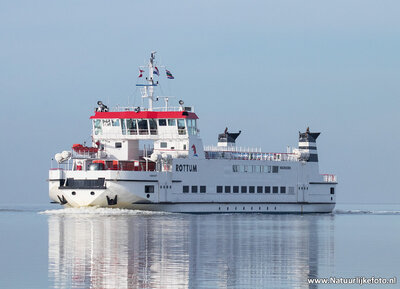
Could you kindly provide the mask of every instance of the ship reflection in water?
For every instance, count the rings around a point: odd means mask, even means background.
[[[49,215],[49,279],[54,288],[267,288],[309,288],[307,277],[321,277],[321,273],[332,272],[334,257],[334,215],[282,215],[242,214],[198,215],[174,214],[138,214],[112,216],[102,215]],[[320,267],[325,272],[318,272]]]

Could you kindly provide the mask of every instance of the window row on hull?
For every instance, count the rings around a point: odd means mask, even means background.
[[[288,187],[284,186],[216,186],[215,193],[265,193],[270,194],[268,193],[279,194],[277,193],[284,194],[288,193],[293,195],[296,189],[292,186]],[[198,186],[193,186],[185,185],[181,188],[183,193],[199,193],[197,192],[203,193],[207,193],[207,186],[200,186],[200,191]]]

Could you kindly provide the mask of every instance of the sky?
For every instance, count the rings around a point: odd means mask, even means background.
[[[136,87],[139,65],[144,65],[151,51],[157,51],[157,61],[168,68],[175,76],[174,80],[162,80],[162,93],[184,100],[186,105],[193,105],[200,119],[200,132],[205,145],[216,144],[218,135],[227,127],[232,131],[243,130],[237,142],[239,146],[259,147],[266,152],[286,151],[286,146],[296,146],[299,132],[309,126],[312,131],[322,132],[318,144],[321,173],[336,173],[339,181],[337,197],[338,203],[400,203],[400,192],[398,183],[400,158],[398,151],[400,140],[399,94],[400,90],[400,1],[311,1],[179,1],[108,1],[0,0],[0,126],[2,134],[0,148],[4,153],[0,174],[0,203],[49,203],[47,180],[51,159],[55,153],[68,149],[75,143],[90,142],[91,124],[89,120],[97,101],[101,100],[109,106],[132,104],[139,99]]]

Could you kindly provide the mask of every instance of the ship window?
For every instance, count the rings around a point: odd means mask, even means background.
[[[115,148],[122,148],[122,143],[120,142],[116,142],[115,144]]]
[[[104,127],[109,126],[111,126],[111,120],[109,119],[103,119],[103,125]]]
[[[137,124],[136,119],[128,119],[126,120],[127,128],[128,135],[136,135],[137,133]]]
[[[334,194],[335,193],[335,189],[336,188],[332,187],[330,189],[330,194]]]
[[[225,193],[230,193],[231,191],[231,187],[229,186],[225,186]]]
[[[178,134],[180,135],[184,135],[186,134],[185,125],[185,120],[183,119],[178,119]]]
[[[154,193],[154,185],[146,185],[145,188],[145,193]]]
[[[294,187],[289,187],[289,194],[294,194]]]
[[[192,186],[191,189],[192,189],[192,193],[197,193],[198,191],[198,187],[196,186]]]
[[[254,166],[253,168],[253,172],[260,173],[261,171],[261,166]]]
[[[246,165],[242,166],[241,167],[241,172],[247,173],[248,171],[248,166]]]
[[[140,119],[142,120],[138,120],[138,124],[139,132],[140,135],[148,135],[148,121],[145,119]]]
[[[120,126],[120,120],[118,119],[113,119],[112,122],[112,126],[115,127]]]
[[[167,124],[166,119],[159,119],[159,126],[166,126]]]
[[[249,193],[255,193],[255,187],[253,186],[249,186]]]
[[[97,119],[93,121],[94,125],[94,131],[95,135],[99,135],[102,134],[102,124],[101,120]]]
[[[281,194],[285,194],[286,192],[286,187],[280,187],[280,192]]]
[[[168,126],[176,126],[176,120],[174,119],[168,119]]]
[[[188,193],[189,191],[189,186],[183,186],[183,193]]]
[[[161,142],[160,144],[160,148],[167,148],[167,142]]]
[[[238,165],[234,165],[232,166],[233,172],[238,172],[239,170],[239,166]]]
[[[223,187],[221,186],[217,186],[217,191],[216,189],[217,193],[222,193],[223,189]]]
[[[273,193],[278,193],[279,187],[275,186],[273,188]]]
[[[126,135],[126,123],[125,119],[121,119],[121,126],[122,134],[125,135]]]
[[[149,119],[150,134],[153,135],[157,135],[157,122],[153,119]]]
[[[183,145],[183,150],[186,150],[186,144]]]
[[[271,193],[271,187],[269,186],[265,186],[265,193]]]
[[[278,167],[279,166],[272,166],[272,173],[278,173],[278,169],[279,171]]]
[[[200,193],[206,193],[206,186],[200,186]]]
[[[245,186],[241,186],[241,193],[247,193],[247,187]]]
[[[239,193],[239,186],[233,186],[233,193]]]
[[[190,135],[196,135],[197,130],[196,129],[196,120],[192,119],[187,119],[187,123],[188,131]]]
[[[261,186],[257,186],[257,193],[263,193],[263,187]]]

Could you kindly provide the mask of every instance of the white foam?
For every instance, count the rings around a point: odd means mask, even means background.
[[[155,215],[172,214],[172,213],[153,211],[135,210],[115,208],[88,207],[83,207],[79,208],[67,208],[52,210],[47,210],[39,212],[39,214],[52,215]]]
[[[382,215],[400,215],[400,211],[381,211],[363,210],[343,210],[337,209],[339,210],[334,210],[333,214],[365,214]]]

